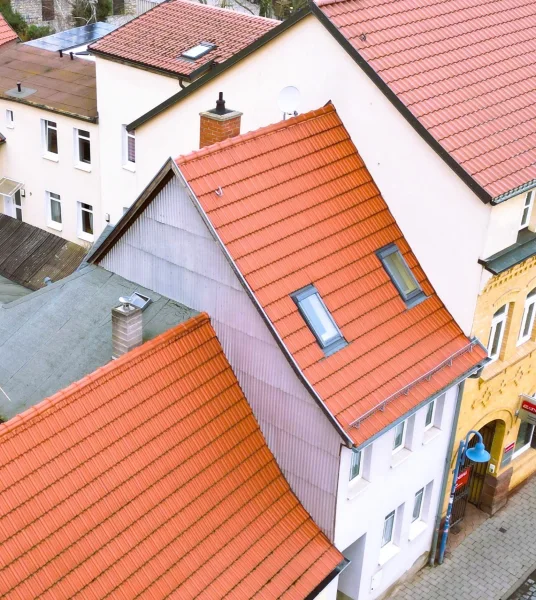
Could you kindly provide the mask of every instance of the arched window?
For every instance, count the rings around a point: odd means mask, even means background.
[[[499,357],[502,346],[505,329],[508,310],[508,305],[504,305],[497,310],[493,316],[488,346],[488,352],[491,359],[495,360]]]
[[[536,313],[536,287],[526,297],[523,317],[519,334],[518,345],[519,345],[531,339],[533,330]]]

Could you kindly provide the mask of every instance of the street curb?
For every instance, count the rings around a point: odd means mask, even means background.
[[[507,600],[513,593],[519,589],[527,579],[536,569],[536,564],[528,568],[512,587],[504,594],[497,600]]]

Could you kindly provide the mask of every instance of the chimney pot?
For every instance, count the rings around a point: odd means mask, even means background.
[[[216,108],[200,113],[200,148],[217,143],[240,134],[241,119],[242,113],[237,111],[225,108],[225,101],[221,91],[216,102]]]
[[[143,327],[142,310],[124,301],[121,306],[112,309],[112,358],[115,359],[142,344],[143,340]]]

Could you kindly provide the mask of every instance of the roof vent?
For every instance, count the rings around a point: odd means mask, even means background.
[[[216,45],[208,42],[200,42],[200,43],[192,47],[181,54],[181,57],[189,59],[194,61],[200,58],[208,53],[212,50],[216,48]]]
[[[36,92],[36,90],[31,88],[23,87],[21,82],[17,82],[16,87],[6,91],[5,94],[9,96],[22,99]]]

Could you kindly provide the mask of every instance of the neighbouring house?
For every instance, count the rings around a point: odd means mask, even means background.
[[[94,62],[65,54],[61,57],[58,53],[23,44],[0,48],[0,118],[5,141],[0,148],[0,212],[18,219],[79,244],[92,243],[97,235],[96,224],[101,222],[96,87]]]
[[[282,88],[293,86],[300,92],[296,110],[309,111],[332,100],[393,214],[435,289],[464,332],[488,343],[494,362],[466,386],[457,439],[463,438],[470,429],[481,430],[492,455],[490,463],[475,470],[466,499],[492,513],[505,503],[507,493],[536,470],[536,432],[520,409],[522,402],[535,402],[536,376],[530,361],[536,342],[533,302],[536,292],[536,215],[533,210],[536,179],[534,132],[536,109],[531,97],[534,84],[531,32],[527,24],[536,20],[536,4],[524,0],[507,9],[501,3],[489,12],[481,0],[473,0],[457,7],[427,0],[418,6],[408,0],[359,4],[330,0],[310,5],[247,49],[232,62],[220,65],[127,124],[126,131],[136,131],[138,193],[168,156],[191,151],[199,143],[198,114],[211,108],[222,91],[228,106],[242,113],[242,132],[282,119],[278,98]]]
[[[70,275],[80,266],[86,255],[86,249],[52,234],[0,213],[0,304],[7,303],[17,298],[24,296],[57,280],[62,279]]]
[[[222,599],[282,598],[288,600],[335,599],[338,574],[347,564],[300,504],[284,478],[262,434],[206,314],[198,315],[127,353],[0,426],[0,500],[2,507],[0,538],[2,549],[0,592],[3,598],[87,598],[92,597]],[[126,319],[137,321],[140,308],[128,308]]]
[[[150,179],[170,155],[166,141],[164,154],[159,141],[151,148],[147,146],[140,148],[135,130],[127,131],[126,125],[180,90],[195,83],[206,73],[219,66],[233,63],[252,45],[264,42],[279,25],[278,21],[218,8],[187,0],[175,0],[161,4],[90,46],[90,52],[95,56],[98,83],[97,92],[101,136],[100,151],[102,170],[101,197],[105,212],[110,214],[112,223],[116,223]],[[197,131],[196,138],[187,140],[186,152],[198,147]],[[146,165],[147,153],[152,156],[150,165]]]
[[[488,355],[476,339],[468,340],[440,300],[411,250],[332,105],[201,149],[166,164],[89,260],[208,314],[269,445],[297,497],[330,539],[351,563],[339,578],[338,589],[342,598],[377,599],[410,569],[423,564],[432,544],[458,401],[459,384],[481,367]],[[201,130],[214,123],[209,112],[201,114]]]
[[[135,332],[134,343],[149,340],[193,316],[196,312],[159,294],[98,267],[86,265],[71,275],[8,304],[0,305],[0,386],[9,399],[0,393],[0,420],[10,419],[109,362],[115,351],[112,338],[112,316],[121,305],[120,298],[128,299],[143,307],[141,329]]]
[[[18,36],[17,34],[8,23],[2,14],[0,14],[0,47],[8,44],[13,45],[14,42],[18,41]]]

